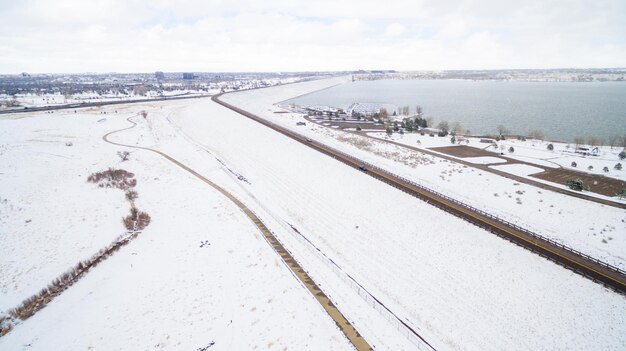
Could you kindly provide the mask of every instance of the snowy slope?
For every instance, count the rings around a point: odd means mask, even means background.
[[[129,211],[123,193],[115,189],[100,189],[86,182],[88,174],[118,165],[117,148],[103,144],[99,138],[107,130],[125,125],[121,116],[105,119],[99,112],[76,115],[72,112],[52,115],[41,113],[27,117],[21,115],[16,119],[6,116],[0,117],[0,274],[0,311],[14,307],[25,298],[36,292],[80,260],[86,259],[124,232],[120,218]]]
[[[626,270],[626,216],[624,210],[602,205],[518,183],[512,180],[404,148],[340,131],[318,126],[306,121],[307,126],[297,126],[296,122],[305,121],[299,114],[273,113],[279,109],[274,104],[309,91],[336,84],[337,80],[313,82],[224,95],[223,100],[306,135],[315,140],[356,156],[385,169],[512,222]],[[416,137],[423,141],[421,147],[450,146],[448,138],[421,137],[416,134],[407,134],[395,138],[416,146]]]
[[[233,204],[216,191],[158,155],[143,151],[133,151],[130,161],[117,165],[115,151],[125,149],[104,144],[99,137],[106,132],[131,125],[124,118],[147,108],[152,118],[164,120],[168,111],[177,109],[180,103],[133,105],[125,108],[124,115],[106,120],[107,127],[99,128],[90,113],[73,116],[67,124],[63,116],[45,117],[60,130],[73,130],[75,139],[94,144],[94,150],[84,149],[81,163],[88,159],[99,159],[103,166],[115,165],[134,171],[138,180],[138,207],[151,215],[152,223],[139,237],[91,271],[82,279],[40,311],[0,339],[0,350],[164,349],[168,350],[210,348],[210,350],[242,350],[260,348],[299,350],[350,350],[351,346],[323,309],[291,273],[244,214]],[[114,140],[147,146],[157,145],[170,131],[160,134],[147,121],[138,119],[141,124],[136,128],[113,136]],[[206,176],[233,182],[214,158],[204,152],[199,158]],[[16,133],[29,133],[44,123],[30,116],[17,121],[2,121]],[[73,264],[80,256],[73,246],[48,248],[57,257],[65,256],[64,263]],[[86,194],[106,192],[102,189],[81,188],[85,179],[66,186],[76,194],[74,200]],[[98,206],[104,208],[120,206],[124,213],[128,210],[122,192],[110,193],[119,203],[99,201]],[[111,231],[117,235],[121,230],[121,213],[102,218],[110,223]],[[48,272],[27,267],[33,271],[33,286],[52,278]],[[38,166],[17,158],[15,168],[34,169]],[[36,239],[45,242],[54,234],[35,230]],[[95,224],[88,215],[83,227],[91,228]],[[39,259],[38,251],[31,249],[31,262]],[[57,218],[68,215],[63,209],[58,209]],[[89,244],[88,240],[73,239],[83,246]],[[42,218],[42,222],[51,224],[55,218]],[[9,238],[24,247],[18,236]],[[1,257],[13,258],[16,254],[8,252]],[[58,164],[50,164],[47,168],[57,170]],[[2,297],[8,307],[14,302]]]
[[[250,190],[258,201],[273,209],[274,214],[295,225],[336,262],[410,321],[430,333],[440,349],[621,349],[626,341],[626,302],[623,297],[512,244],[431,207],[424,203],[283,137],[256,123],[208,103],[201,103],[175,120],[190,137],[226,159],[251,182]],[[250,111],[271,114],[269,102],[276,101],[318,86],[276,87],[273,98],[271,89],[227,95],[226,100]],[[223,129],[237,131],[236,135],[224,133]]]

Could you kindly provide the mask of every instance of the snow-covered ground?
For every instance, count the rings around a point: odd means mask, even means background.
[[[484,210],[547,237],[626,270],[626,217],[623,209],[607,206],[549,191],[476,169],[394,145],[337,130],[333,130],[308,122],[304,127],[295,124],[304,120],[301,114],[273,113],[281,108],[274,104],[291,96],[301,94],[308,89],[299,84],[294,87],[290,86],[224,95],[223,99],[238,106],[242,106],[258,115],[304,134],[314,140],[359,157],[364,160],[473,206]],[[406,134],[402,136],[394,134],[394,140],[421,147],[450,146],[450,138],[444,138]]]
[[[133,106],[131,111],[148,110],[148,118],[133,129],[113,136],[116,141],[158,148],[196,170],[236,196],[259,215],[370,344],[378,350],[409,350],[417,348],[405,335],[406,331],[367,296],[374,296],[439,350],[566,349],[621,350],[626,343],[626,299],[612,291],[363,174],[219,105],[204,99]],[[147,151],[136,151],[125,164],[139,178],[140,208],[151,214],[153,222],[137,239],[97,267],[48,306],[0,340],[0,349],[49,349],[159,349],[198,349],[216,341],[211,350],[252,349],[348,349],[345,339],[304,288],[299,285],[239,211],[210,188]],[[465,188],[476,202],[503,204],[516,200],[497,200],[492,191],[530,190],[430,157],[404,153],[386,145],[369,145],[342,132],[311,125],[295,126],[302,117],[273,113],[272,103],[340,82],[337,78],[225,95],[223,99],[333,145],[416,179],[426,179],[439,189],[465,194],[457,183],[466,178]],[[527,202],[545,200],[557,207],[564,198],[515,195]],[[125,125],[122,117],[106,116],[112,131]],[[472,188],[484,187],[483,178],[493,183],[485,198]],[[116,162],[114,147],[102,164]],[[520,213],[526,220],[533,214]],[[349,276],[362,286],[357,288]]]
[[[117,106],[117,116],[111,107],[105,119],[96,108],[92,112],[19,115],[19,119],[0,117],[2,207],[0,242],[1,313],[15,306],[79,260],[88,257],[123,232],[121,217],[129,212],[121,190],[100,188],[85,182],[88,173],[113,166],[134,172],[138,181],[138,207],[151,215],[152,223],[139,237],[102,263],[40,311],[0,339],[0,350],[166,349],[171,350],[204,348],[214,343],[210,350],[288,349],[293,350],[351,350],[344,336],[313,297],[294,277],[248,218],[232,203],[210,187],[156,154],[113,146],[99,139],[106,132],[130,126],[125,119],[146,108],[152,119],[166,123],[167,114],[181,107],[181,102]],[[116,141],[147,146],[164,145],[175,135],[171,129],[156,130],[152,124],[138,117],[139,127],[113,136]],[[235,182],[215,158],[203,151],[196,159],[208,177]],[[183,154],[187,153],[185,139],[179,136],[181,143],[169,145]],[[130,161],[121,162],[115,152],[124,150],[131,151]]]
[[[128,213],[128,205],[121,191],[116,189],[102,189],[86,182],[87,175],[119,164],[115,148],[103,144],[100,138],[107,130],[124,125],[122,116],[104,119],[97,113],[44,115],[43,112],[32,116],[20,115],[16,118],[5,116],[0,119],[0,311],[14,307],[25,298],[37,292],[59,275],[80,261],[87,258],[125,232],[120,222],[122,217]],[[141,192],[142,186],[140,182],[137,190]]]
[[[218,106],[201,102],[172,119],[194,141],[228,161],[232,168],[249,180],[250,184],[242,184],[242,190],[253,195],[256,202],[276,219],[294,225],[329,257],[393,310],[430,337],[437,349],[509,349],[598,348],[619,349],[625,341],[622,336],[626,330],[626,302],[623,297],[569,271],[456,218],[280,135],[256,123]],[[285,123],[316,139],[330,142],[331,138],[322,139],[328,130],[315,126],[296,126],[290,116],[273,114],[271,104],[306,91],[324,87],[324,81],[225,95],[225,100],[245,109]],[[282,240],[289,241],[295,234],[276,230]],[[371,325],[379,322],[356,321],[356,325]],[[297,246],[292,248],[296,257],[302,257]],[[321,274],[317,276],[324,283],[326,277]]]
[[[115,93],[111,92],[102,94],[91,92],[76,93],[71,95],[65,96],[59,93],[55,94],[43,94],[39,95],[33,94],[18,94],[13,97],[5,95],[0,95],[0,102],[15,100],[19,103],[19,106],[8,108],[20,110],[26,107],[30,108],[70,104],[91,103],[118,101],[128,101],[149,99],[165,97],[203,95],[210,95],[220,93],[219,89],[207,91],[187,90],[180,90],[164,91],[160,93],[153,91],[148,91],[143,95],[130,93],[126,94]],[[0,104],[0,110],[7,109]]]
[[[626,180],[626,167],[620,170],[614,168],[617,163],[621,163],[626,166],[626,161],[619,160],[619,153],[624,149],[619,147],[599,146],[597,156],[585,155],[575,152],[576,147],[574,144],[528,139],[524,141],[510,138],[505,140],[496,142],[497,148],[491,147],[490,144],[481,143],[480,138],[472,137],[462,137],[470,143],[463,142],[462,145],[466,145],[494,153],[495,158],[502,152],[507,157],[549,168],[555,168],[562,167],[623,180]],[[450,137],[431,137],[427,135],[423,136],[417,133],[407,133],[403,135],[395,134],[389,139],[415,147],[428,148],[446,146],[451,146]],[[386,133],[368,133],[380,138],[386,137]],[[548,150],[548,144],[553,144],[553,150]],[[587,145],[580,146],[592,149],[594,148]],[[572,162],[577,163],[576,167],[571,166]],[[604,166],[608,168],[608,172],[603,171]],[[514,152],[507,151],[513,146]],[[589,166],[593,167],[590,171]]]

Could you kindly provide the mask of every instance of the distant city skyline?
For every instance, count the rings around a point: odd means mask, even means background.
[[[198,72],[329,71],[385,69],[401,70],[586,68],[626,67],[626,2],[618,0],[592,1],[549,1],[529,0],[522,4],[491,0],[477,1],[350,1],[334,2],[327,0],[308,2],[279,0],[258,2],[249,0],[235,2],[184,0],[171,4],[165,1],[135,1],[99,0],[87,2],[61,0],[53,2],[33,0],[16,2],[0,2],[0,74],[20,73],[143,72],[159,71],[174,72],[194,71]]]

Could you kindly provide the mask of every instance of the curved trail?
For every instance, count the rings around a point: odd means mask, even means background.
[[[158,154],[177,166],[188,172],[223,195],[239,207],[261,232],[268,243],[281,258],[283,262],[307,289],[335,322],[338,327],[358,351],[373,350],[367,342],[358,332],[313,280],[302,268],[288,251],[284,247],[256,214],[238,199],[221,187],[174,158],[160,151],[151,148],[124,144],[109,140],[109,136],[113,134],[134,128],[138,124],[130,119],[134,118],[130,116],[127,120],[132,126],[109,132],[102,137],[103,141],[113,145],[149,151]]]
[[[552,241],[546,238],[480,210],[401,177],[351,155],[342,152],[311,139],[288,128],[279,125],[219,99],[222,94],[218,94],[210,98],[215,102],[229,109],[255,121],[298,142],[349,166],[363,170],[363,173],[390,185],[460,218],[527,249],[588,278],[622,293],[626,293],[626,272],[575,250]]]

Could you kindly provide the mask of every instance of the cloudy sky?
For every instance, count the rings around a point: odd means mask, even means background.
[[[347,0],[290,1],[286,0],[175,0],[88,0],[0,0],[0,73],[88,72],[215,71],[297,71],[375,69],[415,70],[583,67],[626,67],[626,0],[526,0],[522,1],[490,0],[475,1],[427,0]]]

